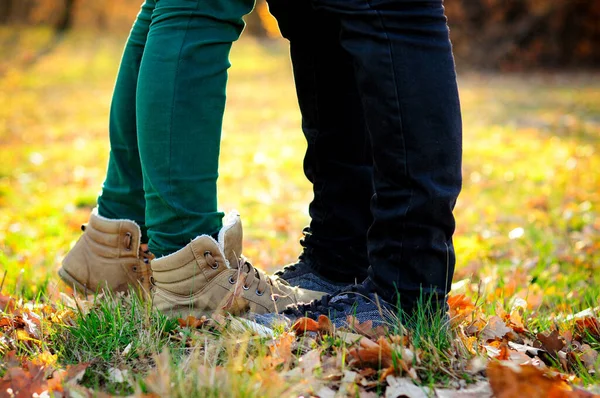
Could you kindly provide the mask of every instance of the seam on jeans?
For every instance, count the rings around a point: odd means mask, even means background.
[[[398,91],[398,85],[396,79],[394,64],[394,54],[390,39],[387,30],[380,12],[372,7],[371,0],[367,0],[366,2],[370,10],[372,10],[377,16],[381,26],[388,41],[389,50],[392,69],[392,74],[396,89],[396,104],[398,111],[398,115],[400,119],[401,137],[404,155],[403,158],[405,172],[408,178],[409,174],[407,159],[408,156],[404,136],[404,131],[403,124],[404,118],[402,114],[402,110],[399,99],[401,94]],[[402,239],[400,243],[401,252],[400,261],[402,261],[403,255],[403,243],[405,237],[406,223],[406,217],[412,204],[413,196],[413,188],[409,177],[408,182],[410,193],[407,207],[403,217],[402,230]]]
[[[188,12],[188,21],[185,30],[184,36],[178,53],[177,64],[173,81],[173,95],[170,112],[171,111],[169,126],[169,175],[168,173],[169,188],[168,195],[170,199],[173,196],[172,191],[172,135],[174,115],[174,111],[177,92],[178,92],[176,82],[179,75],[179,71],[184,44],[187,38],[194,11],[197,11],[199,4],[199,0],[197,2],[196,8]],[[173,210],[181,225],[181,229],[185,231],[185,219],[180,215],[176,206],[169,205]]]
[[[321,115],[319,109],[319,102],[320,104],[318,93],[317,62],[317,56],[311,57],[312,65],[312,74],[314,91],[313,95],[315,107],[315,116],[317,125],[316,132],[313,138],[314,158],[315,173],[317,174],[317,180],[322,167],[319,161],[320,156],[319,151],[320,146],[318,145],[319,139],[322,135],[321,126],[322,126],[321,119]],[[329,214],[329,212],[323,200],[324,192],[327,185],[327,181],[323,181],[321,187],[318,200],[323,211],[323,215],[321,223],[325,224]]]

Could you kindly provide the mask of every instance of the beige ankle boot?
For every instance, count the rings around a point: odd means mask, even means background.
[[[218,242],[208,235],[199,236],[182,249],[170,255],[150,261],[153,274],[152,285],[153,305],[167,315],[184,317],[190,315],[198,317],[222,311],[239,315],[248,312],[260,314],[282,311],[287,305],[302,302],[307,302],[321,297],[325,293],[301,289],[291,286],[281,279],[268,276],[262,271],[255,268],[241,256],[243,231],[239,214],[231,212],[224,221],[224,226],[218,235]]]
[[[130,286],[138,288],[142,291],[148,292],[150,287],[150,261],[153,256],[140,250],[141,230],[135,222],[128,220],[113,220],[105,218],[97,214],[97,209],[93,209],[88,224],[82,227],[83,234],[64,259],[58,275],[69,285],[86,294],[93,293],[105,288],[115,292],[126,292]]]

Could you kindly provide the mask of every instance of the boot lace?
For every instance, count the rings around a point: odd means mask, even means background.
[[[145,250],[145,251],[140,248],[139,253],[140,262],[139,266],[134,269],[138,273],[138,278],[141,283],[145,288],[150,289],[152,282],[152,271],[150,263],[155,257],[149,250]]]
[[[232,278],[228,281],[232,284],[236,284],[238,281],[241,274],[244,274],[244,284],[242,288],[247,291],[252,285],[257,280],[257,286],[255,292],[258,296],[262,296],[268,289],[272,291],[272,298],[275,302],[283,292],[279,285],[287,285],[286,281],[272,278],[263,271],[253,266],[244,256],[239,256],[237,267],[235,264],[231,265],[239,270],[236,278]]]

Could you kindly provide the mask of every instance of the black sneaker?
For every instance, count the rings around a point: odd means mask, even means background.
[[[303,304],[290,305],[284,310],[278,314],[268,314],[257,316],[254,320],[264,325],[271,325],[282,321],[282,316],[292,322],[301,317],[306,317],[317,320],[320,314],[327,315],[335,327],[347,326],[347,318],[349,314],[361,323],[371,320],[374,327],[381,325],[392,326],[396,324],[397,312],[396,307],[384,300],[376,293],[369,279],[361,284],[351,285],[339,290],[333,294],[328,294],[317,300]]]
[[[296,286],[302,289],[306,289],[310,290],[323,292],[329,294],[336,292],[342,288],[350,284],[346,282],[339,282],[333,281],[317,273],[311,266],[311,261],[305,249],[296,263],[290,264],[275,273],[274,275],[286,281],[292,286]]]

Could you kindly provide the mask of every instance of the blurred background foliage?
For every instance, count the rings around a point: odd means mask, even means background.
[[[585,69],[598,68],[600,64],[600,0],[446,0],[445,7],[449,18],[458,68],[473,68],[518,71],[537,69]],[[45,43],[39,43],[37,50],[22,55],[22,63],[32,63],[38,57],[51,50],[68,30],[81,28],[115,32],[128,30],[140,4],[141,0],[106,0],[102,1],[64,0],[0,0],[0,27],[10,25],[12,34],[4,38],[2,45],[15,49],[22,48],[19,44],[19,27],[37,26],[47,28],[49,32]],[[265,0],[258,0],[255,10],[247,17],[247,33],[258,37],[271,38],[280,36],[276,22],[269,13]]]

